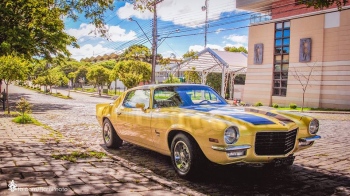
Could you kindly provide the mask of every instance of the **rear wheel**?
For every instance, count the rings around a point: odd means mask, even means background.
[[[174,167],[176,172],[180,177],[185,178],[193,178],[202,170],[202,166],[206,164],[206,159],[200,148],[196,142],[190,137],[182,133],[176,135],[172,141],[171,148],[171,155],[172,163]]]
[[[117,134],[114,128],[111,123],[108,119],[105,119],[103,123],[103,129],[102,134],[103,132],[103,138],[105,145],[109,148],[116,148],[116,149],[122,146],[123,141]]]

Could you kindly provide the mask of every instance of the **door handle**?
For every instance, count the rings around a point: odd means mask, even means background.
[[[115,113],[118,115],[121,115],[121,112],[119,111]]]

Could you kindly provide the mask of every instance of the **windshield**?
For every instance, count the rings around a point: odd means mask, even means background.
[[[183,107],[197,105],[202,105],[223,104],[227,104],[226,101],[211,88],[207,86],[172,86],[168,87],[162,87],[155,89],[154,94],[154,108],[173,107]]]

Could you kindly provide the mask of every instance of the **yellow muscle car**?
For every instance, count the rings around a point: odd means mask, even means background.
[[[118,148],[126,141],[155,151],[171,157],[174,168],[178,175],[185,178],[192,177],[200,171],[205,161],[210,161],[219,164],[249,163],[257,164],[272,163],[276,165],[292,165],[294,160],[294,153],[312,146],[315,140],[320,138],[317,134],[319,127],[319,123],[317,119],[298,113],[291,113],[274,110],[266,110],[255,108],[243,108],[231,106],[214,90],[210,87],[205,85],[185,84],[160,84],[136,87],[125,92],[113,103],[97,104],[96,109],[97,120],[103,129],[103,136],[104,142],[108,148]]]

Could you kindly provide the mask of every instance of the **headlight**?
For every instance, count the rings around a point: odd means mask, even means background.
[[[312,134],[316,134],[318,132],[319,126],[319,121],[316,119],[314,119],[310,122],[309,127],[309,133]]]
[[[238,140],[239,136],[239,131],[237,127],[230,127],[226,129],[224,135],[224,139],[227,145],[228,144],[232,144],[236,142]]]

